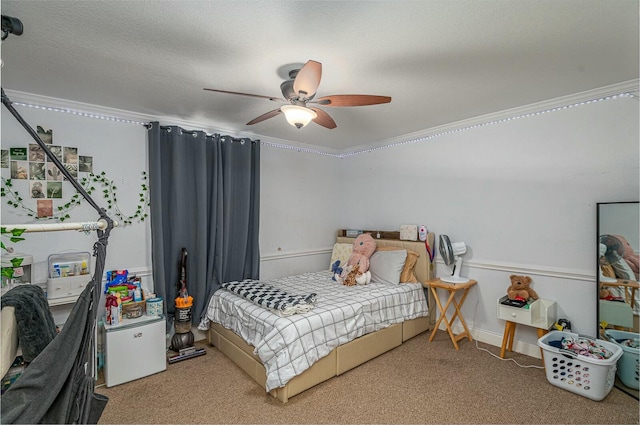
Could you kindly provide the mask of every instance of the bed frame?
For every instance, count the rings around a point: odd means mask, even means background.
[[[271,390],[270,394],[284,403],[291,397],[333,377],[340,375],[400,345],[405,341],[432,328],[435,322],[435,312],[433,296],[426,290],[430,315],[400,323],[360,337],[336,348],[326,356],[322,358],[301,374],[291,379],[285,386]],[[211,322],[208,334],[208,342],[216,347],[265,389],[266,381],[266,370],[259,358],[253,354],[254,348],[233,332],[216,323]],[[420,253],[415,269],[416,275],[421,282],[429,281],[434,277],[433,266],[429,259],[424,242],[393,239],[376,239],[377,246],[405,248]],[[341,236],[341,230],[336,241],[340,243],[353,243],[354,239]],[[434,247],[434,233],[428,235],[429,246]]]

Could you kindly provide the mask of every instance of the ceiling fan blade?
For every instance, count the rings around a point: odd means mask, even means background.
[[[216,92],[229,94],[246,96],[260,98],[266,99],[271,101],[275,101],[284,102],[284,99],[279,98],[270,96],[267,96],[252,94],[237,92],[221,90],[216,89],[204,88],[205,89],[203,90]]]
[[[294,92],[301,98],[309,99],[315,94],[320,82],[322,73],[322,64],[313,60],[309,60],[298,72],[295,78],[293,85]]]
[[[391,102],[391,97],[386,96],[368,95],[346,94],[348,95],[334,95],[322,97],[313,102],[324,106],[337,107],[366,106],[387,103]]]
[[[281,109],[279,108],[274,110],[273,110],[266,113],[248,122],[246,125],[252,125],[263,121],[276,116],[282,113]]]
[[[313,121],[318,124],[329,129],[333,129],[337,127],[336,123],[329,114],[322,110],[318,108],[308,108],[316,112],[317,116]]]

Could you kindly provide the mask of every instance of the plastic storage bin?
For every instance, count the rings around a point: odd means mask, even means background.
[[[617,364],[617,375],[624,385],[636,389],[640,389],[640,349],[629,347],[618,342],[619,341],[637,338],[640,338],[640,334],[631,332],[620,331],[611,329],[606,329],[604,333],[605,337],[610,341],[622,347],[623,353]]]
[[[573,333],[560,331],[552,331],[538,339],[538,344],[544,351],[544,361],[546,376],[551,384],[593,400],[600,401],[606,397],[614,385],[617,366],[617,362],[623,354],[622,348],[618,345],[608,341],[598,339],[594,341],[613,353],[609,359],[598,359],[581,355],[568,350],[562,350],[549,344],[552,341],[560,341],[563,337],[586,338]]]
[[[47,280],[47,299],[53,299],[79,296],[92,278],[90,274],[91,270],[91,255],[87,252],[69,252],[71,253],[55,254],[50,255],[48,259],[49,277]]]

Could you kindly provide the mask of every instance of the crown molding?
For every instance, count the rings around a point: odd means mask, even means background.
[[[239,131],[217,127],[213,127],[209,124],[195,121],[190,121],[168,116],[154,116],[131,111],[78,102],[7,89],[4,90],[13,103],[20,104],[33,105],[39,108],[85,116],[89,116],[136,125],[145,125],[150,122],[157,121],[164,125],[174,125],[193,130],[203,131],[208,134],[218,133],[240,138],[246,137],[260,140],[263,145],[276,148],[336,157],[340,156],[340,152],[336,150],[282,139],[261,136],[250,132]]]
[[[5,90],[12,102],[36,105],[41,108],[116,121],[142,125],[154,121],[205,132],[226,134],[236,137],[258,138],[264,146],[332,157],[342,158],[407,144],[424,142],[434,138],[487,125],[495,124],[584,105],[597,101],[615,99],[622,95],[639,100],[640,79],[627,81],[527,105],[504,110],[427,129],[343,150],[338,150],[281,139],[265,137],[248,132],[238,132],[234,130],[211,126],[205,123],[182,120],[174,117],[164,116],[159,117],[130,111],[106,107],[11,90]]]
[[[352,148],[341,152],[341,157],[351,156],[404,144],[416,143],[437,137],[490,124],[496,124],[514,119],[528,117],[538,114],[560,110],[566,107],[574,107],[591,101],[602,100],[624,94],[630,94],[637,102],[640,85],[640,79],[627,81],[569,95],[508,109],[423,130]]]

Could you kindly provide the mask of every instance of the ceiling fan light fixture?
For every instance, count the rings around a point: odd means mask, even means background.
[[[296,105],[285,105],[280,108],[282,112],[283,112],[288,123],[295,127],[299,129],[307,125],[311,121],[317,117],[317,113],[310,109],[302,106]]]

